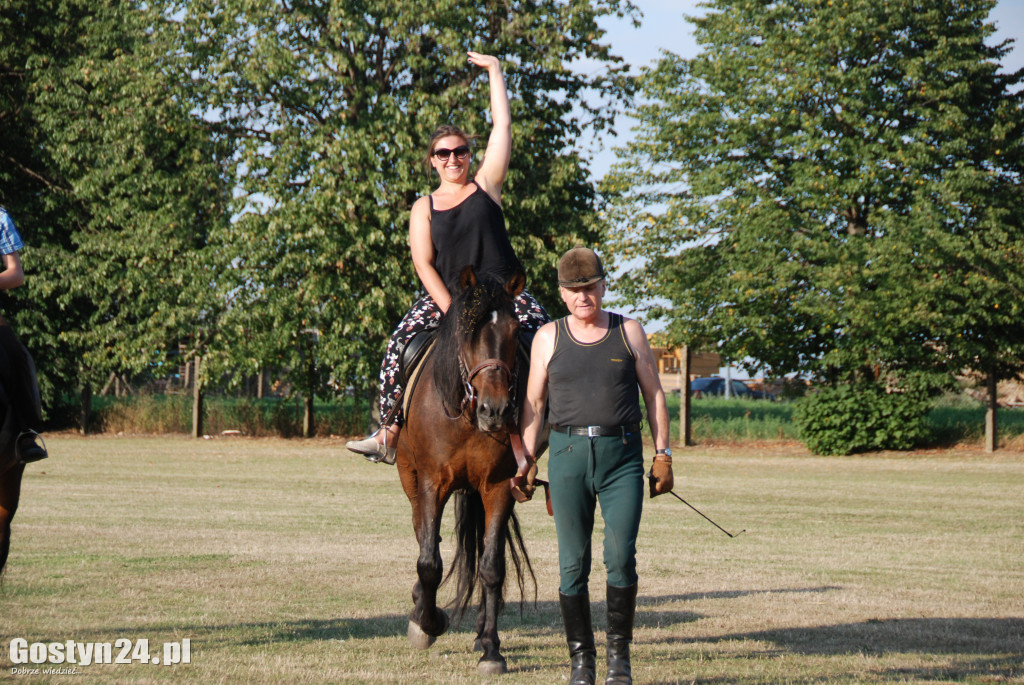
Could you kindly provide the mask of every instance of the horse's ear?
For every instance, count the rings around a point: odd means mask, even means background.
[[[525,276],[522,270],[517,270],[509,280],[505,283],[505,290],[513,299],[519,296],[525,288]]]
[[[469,265],[464,267],[460,274],[459,281],[460,290],[464,291],[474,287],[478,284],[478,282],[473,265]]]

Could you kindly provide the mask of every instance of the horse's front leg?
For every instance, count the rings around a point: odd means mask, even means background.
[[[0,475],[0,573],[2,573],[7,560],[10,546],[11,524],[18,507],[24,464],[16,464]]]
[[[444,495],[421,482],[418,500],[419,505],[417,534],[420,550],[417,565],[418,580],[413,591],[414,608],[409,621],[408,638],[413,645],[421,649],[429,648],[439,636],[447,630],[449,623],[448,615],[437,607],[437,591],[443,576],[443,564],[439,548],[440,538],[439,530],[445,499]]]
[[[479,575],[483,594],[477,621],[477,638],[476,645],[483,653],[478,663],[478,672],[482,675],[502,674],[507,672],[507,662],[500,652],[500,640],[497,628],[497,617],[503,605],[503,590],[506,573],[506,559],[505,554],[507,525],[514,503],[506,481],[499,486],[493,488],[486,494],[482,494],[485,508],[486,526],[483,552],[480,560]]]

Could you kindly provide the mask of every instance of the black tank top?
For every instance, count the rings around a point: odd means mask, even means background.
[[[465,265],[473,265],[479,278],[504,282],[522,267],[510,243],[501,207],[474,181],[476,189],[469,197],[456,206],[446,210],[435,210],[432,196],[430,196],[431,222],[431,235],[435,256],[435,268],[450,290],[454,288]]]
[[[642,415],[639,404],[639,390],[634,356],[625,336],[622,315],[610,313],[609,330],[600,341],[588,344],[577,341],[568,329],[567,317],[557,321],[554,350],[548,364],[548,399],[549,421],[553,424],[579,426],[618,426],[641,421]]]

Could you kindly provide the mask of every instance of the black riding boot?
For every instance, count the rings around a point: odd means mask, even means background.
[[[571,661],[571,674],[569,680],[570,685],[594,685],[596,677],[596,652],[591,617],[589,593],[585,592],[578,595],[566,595],[559,593],[560,605]]]
[[[607,586],[607,669],[606,685],[632,685],[630,655],[630,644],[632,640],[637,592],[637,584],[627,587]]]

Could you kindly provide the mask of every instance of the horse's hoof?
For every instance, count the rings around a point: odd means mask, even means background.
[[[426,649],[433,645],[437,638],[448,630],[450,623],[447,613],[441,609],[436,609],[436,615],[439,628],[436,635],[431,635],[425,632],[422,627],[410,619],[407,634],[409,640],[412,645],[420,649]]]
[[[506,674],[508,670],[506,661],[503,657],[498,660],[487,660],[481,659],[478,663],[478,673],[483,676],[494,675],[499,675]]]
[[[411,619],[408,626],[407,637],[412,646],[418,649],[425,650],[432,646],[436,640],[436,637],[427,634],[414,622]]]

